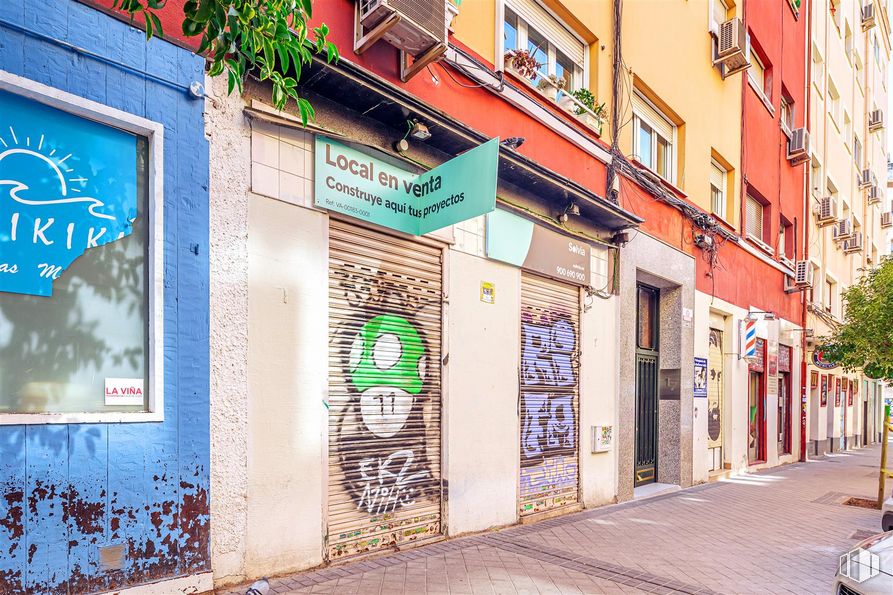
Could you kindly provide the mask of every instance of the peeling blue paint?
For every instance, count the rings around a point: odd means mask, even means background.
[[[151,77],[161,77],[184,87],[204,76],[202,58],[158,39],[146,44],[143,33],[73,0],[28,0],[26,12],[25,0],[1,0],[0,5],[0,69],[159,122],[165,125],[164,154],[165,224],[164,310],[165,406],[163,423],[85,424],[38,426],[0,426],[0,593],[83,593],[96,592],[209,570],[209,477],[208,250],[208,150],[204,132],[201,103]],[[148,78],[83,55],[20,30],[27,29],[73,45],[146,73]],[[100,547],[124,545],[123,569],[110,571],[102,566]]]

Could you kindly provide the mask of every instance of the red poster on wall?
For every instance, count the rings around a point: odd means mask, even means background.
[[[855,382],[852,380],[849,381],[849,386],[848,397],[847,402],[848,406],[852,406],[854,402],[854,388]]]
[[[814,389],[818,388],[819,384],[819,375],[817,371],[810,371],[810,389]]]
[[[835,390],[834,388],[835,393],[834,406],[837,407],[841,407],[841,379],[836,377]]]
[[[828,398],[828,376],[823,374],[821,376],[821,387],[820,402],[820,406],[824,407],[827,406]]]

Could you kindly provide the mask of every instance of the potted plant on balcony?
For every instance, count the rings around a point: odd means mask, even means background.
[[[540,65],[528,50],[510,50],[505,53],[504,58],[504,62],[505,68],[513,72],[520,78],[532,81],[536,76]]]
[[[594,95],[587,88],[581,88],[574,91],[573,96],[590,111],[587,111],[578,106],[574,109],[574,113],[587,125],[597,130],[598,134],[601,135],[604,121],[607,115],[606,110],[605,103],[596,104]]]
[[[549,75],[546,77],[541,77],[537,84],[537,89],[550,100],[556,101],[557,95],[559,91],[563,90],[567,82],[564,78],[560,78],[554,75]]]

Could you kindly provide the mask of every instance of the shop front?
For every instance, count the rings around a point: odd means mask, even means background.
[[[210,116],[215,126],[212,144],[246,166],[221,168],[212,179],[212,297],[216,303],[211,362],[222,374],[211,393],[216,406],[215,433],[229,438],[213,452],[220,530],[214,535],[215,571],[224,577],[255,577],[320,565],[509,524],[534,515],[562,513],[614,499],[614,320],[612,234],[639,221],[624,211],[451,120],[420,105],[387,83],[353,87],[351,66],[340,65],[315,78],[309,95],[318,106],[316,129],[303,130],[297,118],[266,107],[269,90],[249,83],[243,98],[228,97]],[[399,152],[391,149],[407,128],[407,115],[399,110],[366,110],[386,100],[410,105],[436,135]],[[547,215],[571,195],[580,209],[572,232]]]
[[[748,430],[747,439],[747,456],[748,464],[752,465],[765,462],[766,456],[766,340],[757,337],[755,357],[748,365],[748,379],[747,426]]]
[[[0,25],[0,256],[0,593],[73,593],[116,592],[154,582],[157,592],[203,592],[211,589],[210,550],[207,198],[208,157],[201,103],[188,96],[189,84],[204,77],[203,59],[156,37],[147,44],[143,33],[101,12],[69,0],[32,1],[27,9],[4,10]],[[109,58],[121,52],[121,42],[158,59],[135,60],[127,67]],[[43,56],[51,66],[36,69],[25,56]],[[48,15],[41,34],[34,32],[34,15]],[[75,43],[75,31],[103,31],[102,35],[81,35]]]

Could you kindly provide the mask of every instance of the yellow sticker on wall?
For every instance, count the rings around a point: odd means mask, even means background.
[[[480,288],[480,300],[485,303],[491,304],[495,304],[495,284],[488,282],[483,282],[482,280]]]

